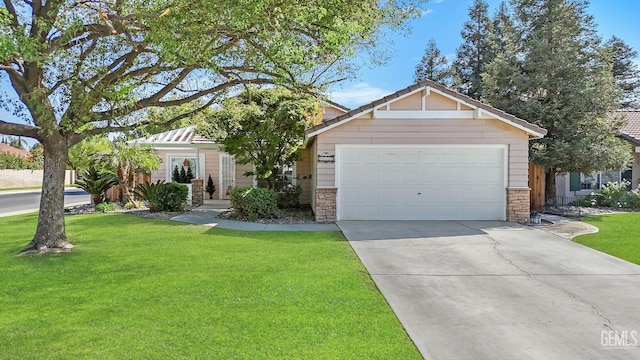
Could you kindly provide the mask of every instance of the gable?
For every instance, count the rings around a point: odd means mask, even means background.
[[[307,130],[304,145],[315,136],[338,126],[342,126],[352,120],[365,118],[376,119],[477,119],[483,120],[494,119],[525,132],[529,138],[540,138],[546,135],[546,130],[517,117],[449,89],[430,80],[425,80],[369,104],[362,106],[334,119],[322,123]]]

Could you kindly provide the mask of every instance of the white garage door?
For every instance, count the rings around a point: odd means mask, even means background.
[[[409,148],[363,148],[339,148],[336,167],[338,183],[338,220],[505,220],[505,182],[504,147],[463,148],[457,147]]]

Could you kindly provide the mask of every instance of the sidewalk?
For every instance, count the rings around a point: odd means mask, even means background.
[[[536,225],[535,228],[561,237],[570,240],[579,235],[594,233],[600,231],[597,227],[575,219],[549,214],[540,214],[543,221],[543,225]]]
[[[340,231],[335,223],[326,224],[322,223],[298,224],[266,224],[240,221],[221,219],[216,217],[229,208],[228,202],[217,201],[213,201],[192,210],[171,218],[171,220],[186,223],[237,230],[256,231]]]

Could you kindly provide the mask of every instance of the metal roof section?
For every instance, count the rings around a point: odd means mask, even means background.
[[[146,144],[154,146],[182,146],[200,144],[216,144],[215,142],[196,133],[196,126],[193,125],[186,127],[155,134],[145,138],[140,138],[129,141],[129,143]]]

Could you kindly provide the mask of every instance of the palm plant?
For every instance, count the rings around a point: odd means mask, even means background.
[[[82,173],[82,179],[76,181],[76,185],[86,191],[91,195],[92,202],[97,205],[103,201],[103,194],[111,187],[118,184],[116,177],[114,174],[107,172],[102,172],[98,170],[93,166],[91,166]]]
[[[111,143],[107,151],[99,156],[105,162],[107,167],[116,173],[118,182],[123,192],[123,202],[126,203],[132,200],[132,193],[133,183],[136,173],[143,172],[147,173],[152,170],[157,170],[160,160],[151,147],[133,143],[128,145],[122,138]]]
[[[152,213],[158,211],[158,206],[160,199],[160,195],[159,190],[165,182],[163,180],[159,180],[154,183],[146,183],[137,185],[134,191],[135,196],[142,200],[145,200],[149,202],[149,208]]]

